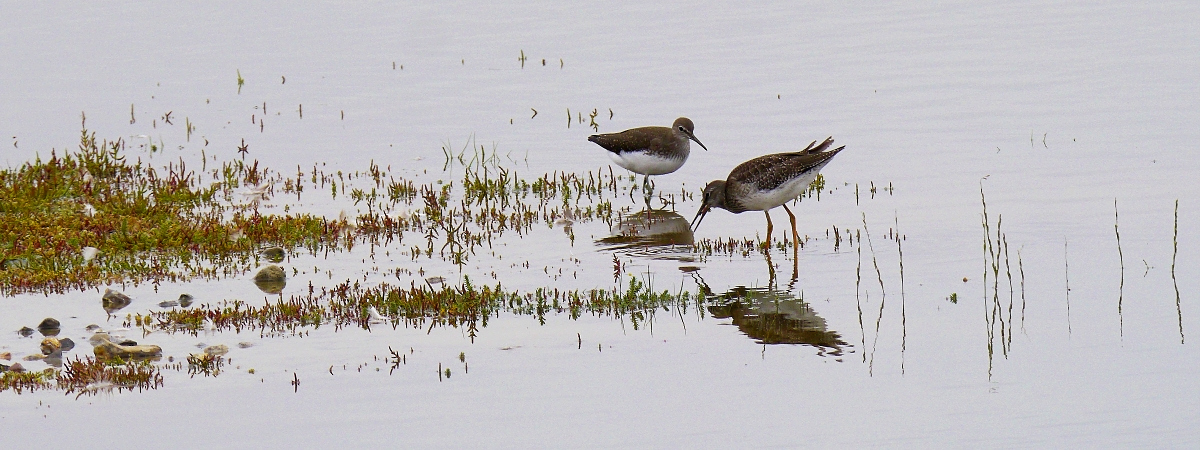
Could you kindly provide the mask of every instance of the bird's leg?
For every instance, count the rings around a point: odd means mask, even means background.
[[[793,240],[793,244],[798,248],[800,244],[799,241],[797,228],[796,223],[796,219],[794,215],[787,206],[785,203],[783,207],[789,216],[792,229]]]
[[[794,215],[787,206],[786,204],[782,205],[787,213],[788,213],[792,228],[793,240],[793,272],[791,281],[793,285],[798,278],[798,251],[800,244],[796,224],[796,220]]]
[[[773,229],[773,225],[768,211],[764,211],[768,225],[767,230],[766,239],[764,242],[765,247],[769,250],[770,246],[770,242]]]

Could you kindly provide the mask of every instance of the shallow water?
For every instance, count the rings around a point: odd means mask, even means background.
[[[1,161],[10,167],[74,147],[82,118],[101,137],[125,137],[132,153],[154,163],[232,161],[243,138],[250,158],[278,171],[364,171],[373,160],[391,173],[424,182],[461,179],[461,166],[444,173],[444,147],[482,146],[522,176],[609,170],[604,151],[586,141],[592,109],[601,133],[691,117],[704,144],[681,170],[654,180],[660,192],[694,192],[751,156],[792,150],[829,135],[848,148],[823,170],[827,191],[796,206],[800,231],[811,238],[795,260],[789,251],[700,254],[679,235],[652,247],[598,242],[613,234],[606,223],[583,221],[504,236],[462,268],[433,258],[413,262],[401,245],[342,253],[290,255],[287,295],[352,279],[383,283],[397,266],[458,282],[462,275],[523,290],[620,288],[635,274],[661,289],[719,294],[750,288],[760,303],[735,320],[729,311],[662,311],[636,329],[628,318],[500,315],[471,339],[462,328],[317,328],[301,337],[224,332],[197,335],[153,333],[142,339],[181,359],[199,343],[230,345],[231,366],[217,378],[166,370],[159,390],[77,398],[56,392],[4,393],[0,425],[12,443],[76,443],[109,428],[109,421],[152,425],[140,442],[204,445],[213,430],[242,430],[230,445],[515,446],[674,447],[689,446],[1185,446],[1199,442],[1194,331],[1200,329],[1197,182],[1200,111],[1200,6],[1190,3],[1064,5],[1050,2],[954,3],[927,8],[904,5],[542,4],[498,5],[465,2],[451,5],[293,6],[0,6],[0,109]],[[188,291],[201,302],[268,300],[246,276],[217,281],[116,286],[136,300],[111,320],[99,306],[100,290],[0,298],[0,330],[15,330],[54,316],[86,355],[85,325],[117,326],[126,313],[159,310],[157,303]],[[780,310],[847,343],[839,352],[813,345],[769,343],[747,323]],[[763,215],[712,212],[692,240],[763,237]],[[994,285],[983,243],[981,188],[993,234],[1000,215],[1014,277]],[[364,210],[346,198],[308,191],[300,201],[276,194],[265,208],[326,214]],[[0,346],[18,357],[37,351],[35,341],[10,332]],[[870,242],[836,246],[824,232],[831,227],[860,231]],[[389,347],[412,352],[395,371],[386,361]],[[1125,280],[1114,232],[1114,198],[1117,202]],[[699,205],[681,200],[675,212],[687,221]],[[775,238],[785,235],[786,214],[774,211]],[[612,200],[636,216],[641,198]],[[993,302],[999,300],[1004,324],[994,324]],[[146,141],[167,149],[154,153],[135,147]],[[613,254],[626,268],[614,281]],[[1178,199],[1178,251],[1172,246]],[[197,126],[189,141],[184,118]]]

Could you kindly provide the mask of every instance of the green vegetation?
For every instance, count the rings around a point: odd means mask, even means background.
[[[0,172],[0,262],[0,294],[11,295],[28,292],[58,293],[109,283],[184,280],[194,276],[218,277],[240,272],[262,244],[316,249],[335,242],[345,224],[307,215],[265,216],[257,214],[250,206],[232,206],[229,201],[233,188],[260,183],[268,173],[236,160],[212,171],[213,182],[203,183],[200,176],[181,162],[157,169],[123,155],[124,141],[100,142],[85,130],[81,135],[78,152],[35,161]],[[87,256],[87,246],[99,251]]]

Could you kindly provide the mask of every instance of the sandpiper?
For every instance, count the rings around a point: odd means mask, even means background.
[[[669,127],[652,126],[635,128],[616,133],[590,135],[588,140],[597,144],[609,151],[610,158],[618,165],[633,172],[645,175],[644,183],[648,185],[648,176],[674,172],[685,163],[690,153],[690,141],[694,141],[707,151],[707,147],[694,136],[694,123],[686,117],[680,117]]]
[[[703,218],[711,208],[718,207],[736,214],[746,211],[764,211],[767,221],[767,242],[769,242],[773,227],[769,213],[770,209],[782,205],[790,217],[794,242],[799,242],[795,217],[786,204],[806,191],[816,178],[819,172],[844,146],[827,151],[834,141],[831,137],[818,145],[815,140],[803,151],[765,155],[745,162],[735,167],[726,180],[714,180],[704,187],[702,204],[693,221],[693,228],[697,229]]]

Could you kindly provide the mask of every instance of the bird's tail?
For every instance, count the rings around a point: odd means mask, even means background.
[[[818,153],[822,153],[831,146],[834,141],[832,137],[828,137],[828,138],[818,145],[816,140],[811,143],[803,150],[799,153],[811,154]],[[844,148],[843,146],[833,150],[833,154],[837,152]]]

